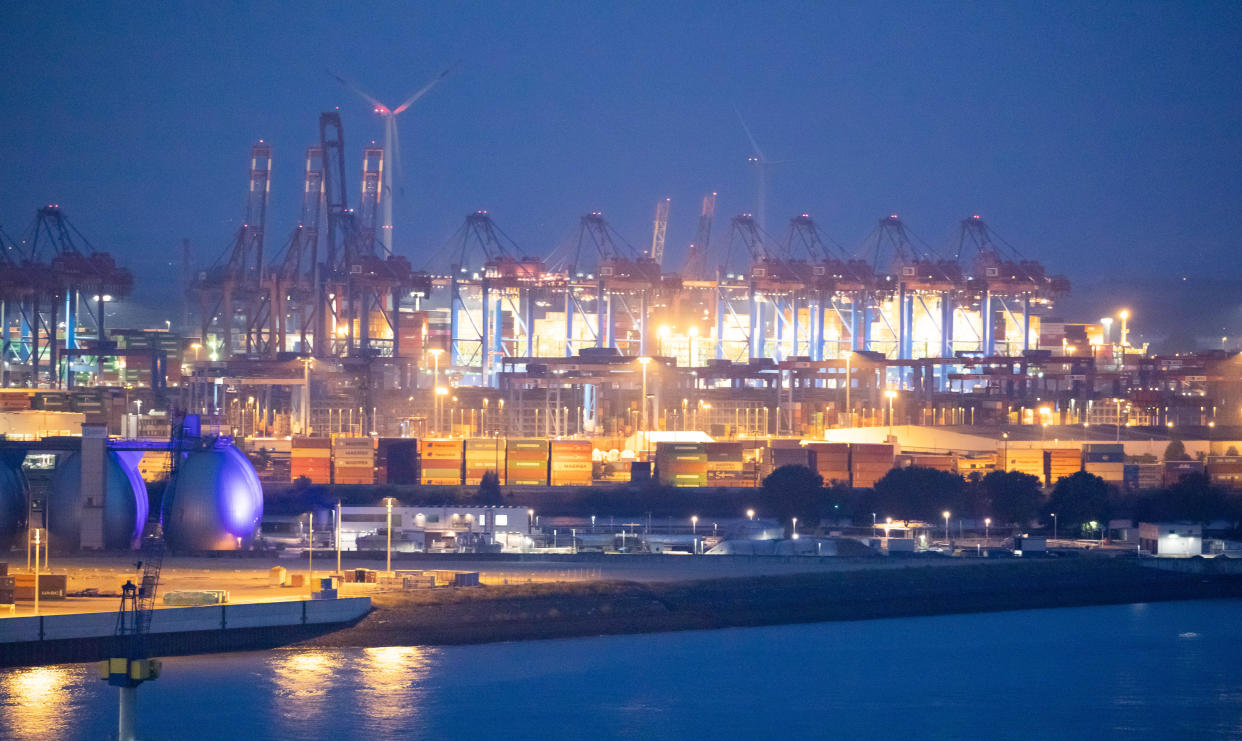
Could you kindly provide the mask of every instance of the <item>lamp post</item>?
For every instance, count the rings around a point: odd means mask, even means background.
[[[1120,345],[1123,347],[1129,347],[1128,336],[1128,321],[1130,314],[1127,309],[1122,309],[1118,315],[1120,319]]]
[[[1002,432],[1003,455],[1001,463],[1001,471],[1008,471],[1008,460],[1007,456],[1008,438],[1009,437],[1008,432]]]
[[[434,391],[433,404],[433,427],[435,428],[433,434],[438,434],[441,426],[440,414],[441,402],[440,397],[445,394],[441,393],[438,381],[438,363],[439,357],[443,350],[439,348],[428,350],[433,357],[433,387]]]
[[[985,525],[985,545],[989,542],[990,529],[991,517],[984,519]]]
[[[34,614],[38,616],[39,608],[39,550],[41,543],[41,528],[36,528],[34,532],[35,538],[34,580]]]
[[[691,519],[692,529],[692,535],[696,534],[697,530],[697,523],[698,519],[699,519],[697,515],[693,515],[690,519]]]
[[[952,546],[949,527],[949,522],[951,513],[947,510],[942,513],[945,523],[946,540],[947,544],[951,547]]]
[[[1055,541],[1057,538],[1057,517],[1056,513],[1050,513],[1053,519],[1054,523],[1054,529],[1053,540]]]
[[[391,541],[392,519],[392,512],[393,500],[390,496],[384,499],[386,507],[386,513],[387,517],[386,526],[386,572],[391,572]]]
[[[334,539],[337,553],[337,573],[341,574],[341,544],[340,540],[341,528],[341,503],[338,499],[335,518],[335,535]]]
[[[798,539],[798,534],[796,529],[797,521],[797,517],[792,517],[792,526],[791,531],[792,535],[792,539]]]
[[[641,367],[642,374],[641,395],[641,402],[640,425],[643,432],[643,447],[644,457],[646,457],[648,444],[649,432],[647,405],[647,367],[651,360],[651,357],[639,357],[638,361]]]
[[[889,404],[888,435],[891,440],[893,433],[894,402],[897,395],[896,390],[889,389],[884,392],[884,396],[888,399]]]
[[[308,582],[311,582],[311,588],[313,591],[313,552],[314,548],[313,537],[313,512],[308,512]]]
[[[755,518],[755,509],[747,509],[746,514],[748,519],[753,521]]]

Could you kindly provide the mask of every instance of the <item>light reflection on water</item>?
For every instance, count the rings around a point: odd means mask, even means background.
[[[0,671],[0,738],[12,734],[19,737],[57,738],[67,734],[74,719],[75,711],[80,711],[84,681],[97,678],[93,665],[64,665],[51,667],[43,667]]]
[[[512,739],[696,737],[708,729],[723,737],[823,737],[827,728],[841,738],[1113,738],[1163,738],[1166,729],[1177,728],[1183,738],[1226,739],[1242,735],[1242,643],[1236,640],[1235,626],[1242,623],[1242,600],[965,615],[440,648],[396,647],[349,650],[296,649],[167,659],[163,677],[138,690],[141,738],[456,738],[501,736]],[[115,733],[116,691],[98,679],[93,664],[0,671],[0,739],[107,738]]]

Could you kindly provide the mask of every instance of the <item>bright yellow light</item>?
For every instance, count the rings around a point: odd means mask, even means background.
[[[190,348],[196,351],[200,350],[202,347],[201,343],[191,343]]]
[[[441,396],[446,396],[448,393],[448,388],[443,386],[438,386],[435,390],[435,394]]]
[[[946,510],[942,514],[943,518],[947,520],[948,519],[950,518],[951,514],[950,512]]]
[[[651,357],[639,357],[637,359],[640,364],[644,366],[651,362]]]
[[[432,356],[438,358],[439,355],[443,353],[443,349],[439,348],[434,348],[427,351],[432,355]]]
[[[884,392],[884,396],[889,399],[895,399],[897,396],[897,391],[890,389]]]
[[[337,337],[343,338],[346,337],[348,331],[346,327],[342,325],[337,327],[336,332]]]
[[[671,334],[671,328],[667,325],[660,325],[658,329],[658,336],[661,338],[668,338]]]
[[[690,337],[698,337],[699,334],[699,330],[697,326],[693,326],[689,328],[688,333]]]
[[[1130,313],[1127,309],[1122,309],[1119,313],[1119,317],[1123,320],[1128,320]]]

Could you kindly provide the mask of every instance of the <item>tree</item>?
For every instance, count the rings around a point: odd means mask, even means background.
[[[1106,528],[1110,512],[1110,486],[1101,478],[1084,471],[1080,471],[1058,481],[1054,487],[1050,498],[1045,509],[1047,513],[1055,513],[1064,531],[1094,522],[1100,527]]]
[[[1177,438],[1173,438],[1168,444],[1165,449],[1163,459],[1166,461],[1175,461],[1190,460],[1183,442]]]
[[[481,478],[477,495],[477,499],[480,504],[487,505],[501,505],[503,501],[500,487],[498,474],[493,471],[486,471]]]
[[[1188,520],[1205,526],[1217,519],[1228,519],[1231,513],[1228,499],[1223,491],[1212,485],[1209,475],[1201,473],[1192,473],[1182,476],[1178,482],[1156,497],[1157,506],[1152,514],[1158,514],[1161,520]]]
[[[871,505],[879,517],[892,516],[899,519],[920,519],[932,522],[941,519],[941,513],[947,509],[960,511],[965,502],[965,483],[960,475],[925,467],[911,466],[891,470],[875,484]]]
[[[1035,476],[1017,471],[994,471],[987,474],[981,481],[981,485],[986,495],[992,515],[997,519],[998,523],[1023,525],[1028,523],[1038,515],[1040,507],[1045,500],[1040,488],[1039,479]]]
[[[1226,451],[1226,456],[1234,457],[1239,456],[1239,452],[1237,447],[1231,444]]]
[[[765,510],[771,512],[784,524],[791,524],[794,517],[811,527],[818,525],[821,515],[821,509],[826,501],[826,493],[824,489],[822,476],[806,467],[798,465],[786,465],[777,468],[763,480],[761,491]]]

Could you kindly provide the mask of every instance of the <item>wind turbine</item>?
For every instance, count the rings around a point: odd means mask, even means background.
[[[392,254],[392,182],[394,169],[400,181],[400,162],[398,136],[396,119],[448,75],[461,62],[454,62],[395,108],[389,108],[374,96],[364,91],[346,79],[329,70],[329,74],[344,86],[372,105],[374,113],[379,114],[384,120],[385,134],[384,155],[391,159],[391,167],[383,167],[381,197],[383,213],[383,222],[381,230],[381,241],[387,253]]]
[[[787,163],[791,160],[772,161],[762,151],[739,110],[735,106],[735,112],[751,145],[753,152],[747,161],[755,167],[756,173],[756,210],[754,216],[756,223],[762,228],[766,227],[766,204],[768,181],[768,167]]]

